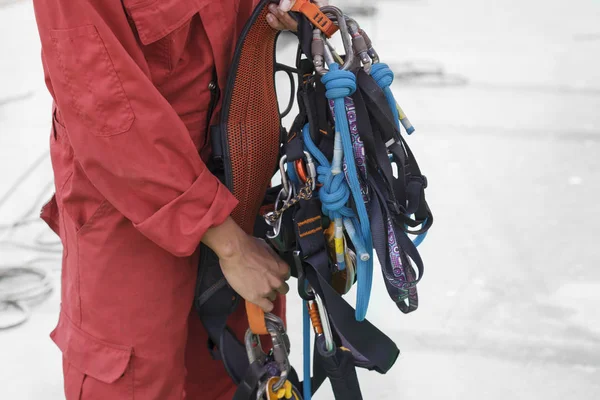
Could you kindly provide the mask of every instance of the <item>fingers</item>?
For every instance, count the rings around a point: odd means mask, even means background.
[[[277,291],[271,291],[267,296],[268,299],[272,302],[276,301],[277,297]]]
[[[256,303],[258,305],[266,312],[270,312],[274,306],[273,304],[277,299],[278,294],[285,295],[289,292],[289,285],[284,282],[277,288],[268,293],[264,298],[258,300]]]
[[[285,281],[289,280],[291,276],[291,270],[288,264],[282,260],[280,256],[275,252],[275,250],[265,242],[262,242],[277,264],[277,271],[279,276]]]
[[[286,295],[289,291],[289,286],[288,284],[284,282],[277,290],[277,292],[283,295]]]
[[[297,23],[286,11],[274,4],[270,4],[269,9],[270,13],[267,14],[267,21],[272,28],[279,30],[288,30],[297,31]]]
[[[260,307],[264,312],[270,312],[274,309],[274,304],[269,299],[265,298],[260,298],[262,299],[256,299],[253,303]]]
[[[279,21],[274,15],[269,13],[266,17],[268,23],[273,29],[280,30],[286,30],[286,29],[282,22]]]
[[[293,6],[295,2],[295,0],[281,0],[279,4],[279,8],[283,11],[286,12],[290,11]]]

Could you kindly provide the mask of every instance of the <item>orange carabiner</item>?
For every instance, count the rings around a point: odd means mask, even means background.
[[[317,304],[314,302],[307,302],[307,305],[311,322],[313,326],[314,332],[318,335],[323,334],[323,329],[321,323],[321,321]]]
[[[338,28],[319,8],[316,4],[312,3],[308,0],[296,0],[291,10],[297,12],[299,12],[306,16],[310,21],[311,23],[325,34],[327,38],[331,38],[336,31],[337,33]]]
[[[303,159],[299,159],[294,162],[294,168],[297,175],[299,179],[302,183],[306,184],[307,180],[308,180],[309,174],[307,169],[306,164]],[[322,183],[317,183],[316,182],[315,187],[319,187],[319,188],[323,186]],[[312,179],[316,180],[316,177]]]
[[[299,159],[295,161],[295,169],[299,179],[303,182],[301,183],[306,183],[308,178],[308,177],[305,165],[303,161],[303,159]]]

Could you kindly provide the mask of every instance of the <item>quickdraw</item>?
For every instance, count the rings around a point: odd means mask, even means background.
[[[355,368],[363,368],[385,374],[394,364],[399,354],[396,344],[366,319],[371,291],[374,255],[378,258],[389,296],[403,313],[414,312],[418,306],[417,284],[422,279],[424,268],[417,247],[424,239],[434,219],[424,196],[427,183],[401,131],[412,135],[414,128],[396,101],[390,88],[394,75],[381,60],[367,34],[355,20],[333,5],[319,8],[305,0],[297,0],[293,9],[298,20],[298,51],[295,69],[272,62],[277,34],[264,21],[270,0],[262,0],[246,25],[236,48],[233,65],[223,100],[221,123],[212,128],[213,157],[210,168],[241,201],[233,216],[245,230],[266,239],[290,266],[298,284],[297,291],[303,302],[304,336],[304,380],[300,381],[289,361],[290,343],[282,320],[246,301],[249,326],[242,344],[227,327],[227,318],[238,305],[239,297],[228,285],[217,265],[218,259],[208,248],[202,248],[195,306],[211,340],[210,350],[219,358],[238,387],[234,400],[265,399],[309,399],[326,379],[330,381],[336,399],[355,400],[363,399]],[[281,117],[276,101],[274,82],[270,77],[278,69],[286,71],[295,89],[293,75],[298,77],[297,97],[299,111],[289,131],[281,127]],[[335,34],[341,35],[345,53],[339,54],[328,40]],[[357,301],[354,309],[343,297],[356,283]],[[260,70],[270,76],[262,80],[262,74],[243,75],[257,68],[257,56],[265,60]],[[271,337],[272,350],[264,352],[260,344],[260,334]],[[281,176],[281,184],[271,188],[270,184],[275,171]],[[244,95],[250,81],[259,92],[251,96]],[[261,116],[246,117],[253,112]]]

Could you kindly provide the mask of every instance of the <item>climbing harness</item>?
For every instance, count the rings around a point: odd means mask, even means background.
[[[425,198],[427,183],[402,133],[413,134],[414,128],[396,101],[390,88],[395,74],[381,60],[367,34],[354,19],[332,6],[319,7],[305,0],[297,0],[291,11],[298,22],[298,48],[295,68],[276,63],[274,57],[278,33],[265,22],[269,0],[259,3],[240,36],[225,90],[219,124],[211,127],[212,158],[208,166],[240,201],[232,216],[246,232],[265,239],[290,266],[303,302],[304,364],[302,382],[289,362],[290,344],[283,320],[245,301],[249,326],[242,343],[227,326],[227,318],[240,304],[240,297],[227,283],[218,265],[218,258],[210,249],[202,245],[195,301],[196,310],[209,335],[209,348],[215,358],[220,360],[237,386],[234,400],[263,399],[309,399],[328,378],[336,399],[363,399],[355,368],[363,368],[385,374],[395,363],[400,351],[393,341],[366,319],[370,298],[375,254],[378,260],[389,296],[403,313],[414,312],[418,306],[417,284],[423,277],[424,266],[417,249],[433,223],[433,217]],[[281,118],[290,112],[292,103],[280,114],[275,89],[274,74],[283,70],[290,79],[299,110],[289,131],[281,126]],[[345,52],[340,55],[330,43],[331,36],[340,34]],[[343,297],[356,284],[357,304],[353,308]],[[259,339],[263,335],[271,338],[271,350],[264,352]],[[272,187],[272,179],[278,172],[282,183]],[[297,91],[294,84],[294,75],[298,77]]]

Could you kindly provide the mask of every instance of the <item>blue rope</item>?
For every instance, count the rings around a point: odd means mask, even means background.
[[[377,63],[372,66],[371,71],[371,75],[378,85],[383,91],[386,97],[389,106],[393,114],[395,123],[400,132],[400,128],[399,115],[396,106],[396,101],[390,88],[394,78],[394,74],[386,63]]]
[[[356,89],[356,79],[353,73],[340,69],[338,64],[331,64],[328,72],[322,77],[322,81],[325,85],[327,98],[334,100],[334,107],[336,126],[336,130],[341,136],[343,151],[348,172],[346,181],[346,174],[332,174],[331,166],[328,160],[312,142],[307,125],[303,129],[304,142],[307,149],[317,161],[318,165],[317,169],[318,181],[323,184],[319,192],[323,213],[331,219],[342,217],[353,225],[357,234],[353,239],[355,246],[365,249],[367,253],[367,259],[357,258],[357,299],[355,315],[356,320],[361,321],[366,317],[372,284],[373,266],[373,246],[368,215],[361,191],[356,167],[348,122],[345,107],[344,98],[351,95]],[[352,209],[347,206],[351,194],[354,199],[354,203],[358,214],[358,219]]]
[[[390,87],[394,78],[394,74],[386,63],[378,63],[371,67],[371,75],[378,85],[384,92],[389,106],[393,114],[395,123],[400,132],[400,125],[398,111],[396,107],[396,101]],[[413,242],[417,248],[424,240],[427,235],[427,231],[416,237]]]
[[[306,301],[302,301],[303,311],[303,357],[304,361],[303,372],[303,400],[311,400],[312,396],[311,377],[311,323],[308,308],[308,304]]]

